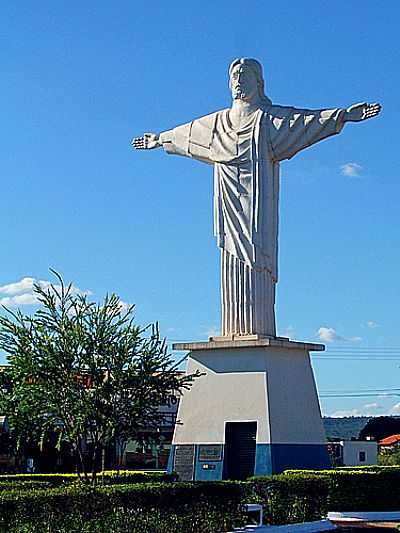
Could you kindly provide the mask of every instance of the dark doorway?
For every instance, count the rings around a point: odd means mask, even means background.
[[[225,428],[225,441],[224,464],[224,479],[234,479],[243,480],[250,476],[254,475],[256,447],[256,440],[257,422],[227,422]]]

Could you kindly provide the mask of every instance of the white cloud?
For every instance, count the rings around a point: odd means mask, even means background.
[[[358,336],[349,337],[347,338],[340,335],[337,332],[334,328],[321,326],[317,332],[317,336],[321,341],[329,343],[338,341],[347,342],[359,342],[363,339]]]
[[[368,320],[370,321],[367,321],[367,327],[373,329],[379,327],[379,324],[376,322],[372,320]]]
[[[373,416],[377,416],[376,411],[382,410],[384,408],[376,402],[372,403],[366,404],[359,408],[348,409],[344,409],[338,410],[327,416],[340,418],[345,417]],[[400,411],[400,403],[399,405],[399,413]]]
[[[20,281],[1,286],[0,287],[0,294],[13,295],[21,293],[32,290],[34,285],[35,279],[30,277],[24,277]]]
[[[345,410],[338,410],[328,416],[338,418],[347,417],[352,417],[363,416],[360,410],[358,409],[347,409],[349,410],[343,409]]]
[[[392,406],[392,408],[390,410],[390,414],[392,414],[399,415],[400,413],[400,402]]]
[[[317,332],[317,337],[318,335],[319,339],[325,342],[333,342],[338,340],[342,340],[343,339],[339,336],[334,328],[324,327],[320,327]]]
[[[128,310],[131,306],[132,305],[124,301],[120,300],[120,309],[121,313],[124,313],[128,311]]]
[[[350,177],[359,177],[363,167],[357,163],[353,162],[350,162],[345,164],[340,167],[342,175],[344,175]]]
[[[29,293],[25,293],[10,297],[6,297],[0,298],[0,305],[8,307],[16,307],[26,305],[33,305],[37,303],[37,298],[35,294]]]
[[[364,407],[365,409],[370,410],[377,410],[382,409],[382,406],[376,402],[372,402],[374,403],[365,404]]]
[[[31,277],[25,277],[18,281],[0,286],[0,305],[3,305],[7,307],[16,307],[30,305],[34,305],[38,303],[37,297],[34,291],[34,287],[35,283],[39,284],[43,289],[49,288],[52,284],[52,282],[44,280],[37,280]],[[79,294],[90,295],[92,291],[84,291],[72,284],[72,294]],[[53,284],[56,289],[60,290],[61,286],[57,284]]]
[[[279,334],[280,336],[285,337],[291,338],[293,339],[295,335],[295,328],[291,325],[290,325],[281,333],[280,331]]]

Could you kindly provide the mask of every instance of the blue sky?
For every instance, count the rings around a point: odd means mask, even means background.
[[[1,103],[0,151],[2,254],[0,269],[0,300],[33,311],[29,279],[50,280],[49,267],[55,268],[82,290],[90,290],[96,300],[113,291],[137,307],[137,319],[144,324],[158,319],[162,333],[172,340],[200,340],[219,327],[219,254],[212,233],[212,169],[197,162],[171,157],[160,151],[132,152],[129,139],[146,131],[161,131],[230,105],[226,71],[231,60],[239,56],[256,57],[264,64],[267,93],[274,102],[312,108],[346,106],[359,101],[379,101],[385,107],[380,117],[367,123],[346,126],[341,135],[322,143],[282,164],[280,215],[280,278],[277,295],[278,332],[300,340],[327,340],[327,353],[313,359],[324,413],[400,413],[400,399],[386,390],[398,387],[400,375],[399,303],[399,206],[398,89],[400,82],[399,2],[306,0],[302,2],[282,1],[154,2],[103,1],[39,2],[3,2],[0,19]],[[372,396],[326,398],[327,392],[373,390]]]

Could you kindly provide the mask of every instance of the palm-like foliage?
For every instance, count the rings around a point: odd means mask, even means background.
[[[76,294],[71,284],[66,286],[60,276],[54,272],[60,283],[46,288],[37,283],[34,288],[41,306],[32,317],[8,310],[8,315],[0,317],[0,348],[7,354],[9,367],[2,375],[3,388],[0,394],[1,413],[7,414],[18,443],[29,437],[40,444],[52,430],[58,433],[59,444],[63,439],[71,445],[76,455],[78,469],[87,477],[89,464],[93,466],[93,479],[96,472],[97,458],[103,448],[115,443],[121,451],[129,439],[135,438],[144,428],[155,427],[164,421],[159,409],[171,392],[189,388],[196,375],[181,375],[176,372],[178,365],[168,353],[165,341],[161,339],[157,325],[143,328],[134,323],[133,306],[125,309],[117,295],[106,296],[101,304],[89,303],[87,295]],[[87,457],[84,450],[86,442],[90,442],[91,456]]]

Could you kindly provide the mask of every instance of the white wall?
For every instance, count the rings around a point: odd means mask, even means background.
[[[340,445],[341,444],[343,452],[343,465],[347,466],[374,465],[377,464],[377,443],[374,441],[341,441]],[[365,452],[365,461],[360,461],[360,452]]]
[[[306,350],[273,347],[263,348],[254,348],[198,350],[189,354],[188,373],[198,370],[206,375],[195,380],[191,390],[184,392],[179,406],[178,417],[184,423],[175,427],[174,444],[201,443],[223,443],[225,438],[225,421],[257,421],[257,443],[302,444],[321,444],[325,442],[325,437],[316,390],[308,353]]]

